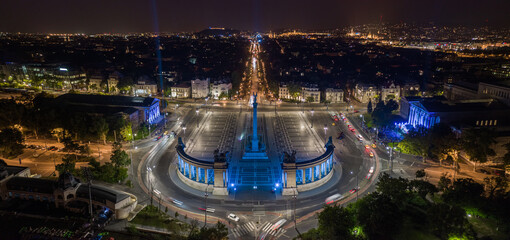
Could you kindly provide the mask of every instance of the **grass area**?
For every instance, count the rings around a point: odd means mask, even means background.
[[[505,233],[498,231],[496,231],[497,225],[496,220],[489,218],[479,217],[481,218],[475,217],[469,217],[468,220],[472,225],[474,229],[477,233],[479,238],[484,237],[489,237],[494,240],[499,240],[508,239],[508,237]]]
[[[146,233],[135,231],[136,232],[130,231],[128,233],[122,232],[107,232],[103,235],[103,239],[107,239],[114,238],[112,239],[133,240],[161,240],[174,239],[174,238],[169,238],[169,236],[160,234],[150,233]],[[180,238],[176,238],[175,239],[179,239]]]
[[[435,236],[435,235],[428,231],[425,226],[416,225],[411,223],[407,220],[403,225],[401,230],[399,234],[393,239],[398,240],[407,240],[411,239],[416,240],[439,240],[439,238]]]
[[[185,227],[183,223],[175,218],[171,218],[167,215],[161,211],[159,211],[157,207],[149,205],[141,211],[137,215],[130,223],[165,229],[174,233],[178,233],[182,231]]]

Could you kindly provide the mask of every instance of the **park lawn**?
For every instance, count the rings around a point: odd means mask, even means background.
[[[405,221],[398,235],[396,235],[394,239],[397,240],[411,240],[409,239],[418,240],[440,240],[440,239],[430,232],[428,230],[426,227],[414,224],[413,223],[409,221]]]
[[[181,225],[179,220],[171,218],[163,212],[159,211],[157,207],[149,205],[137,214],[137,216],[130,223],[136,224],[164,229],[174,232],[181,230]]]
[[[508,239],[508,236],[504,233],[500,231],[496,231],[496,227],[497,225],[495,220],[491,218],[481,218],[471,217],[467,219],[471,223],[479,238],[488,236],[492,239],[497,240],[502,239],[500,240],[507,239]]]

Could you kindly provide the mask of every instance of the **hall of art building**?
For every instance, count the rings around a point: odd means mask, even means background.
[[[442,97],[425,98],[417,97],[404,97],[401,101],[401,115],[407,119],[407,124],[416,127],[421,127],[430,128],[439,123],[444,123],[458,128],[475,127],[490,127],[499,130],[506,130],[509,124],[508,119],[510,112],[509,108],[505,104],[493,99],[480,99],[466,100],[450,101]]]

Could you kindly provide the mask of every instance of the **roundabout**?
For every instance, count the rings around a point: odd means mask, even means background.
[[[274,114],[272,105],[263,105],[258,108],[262,125],[258,127],[261,131],[263,142],[267,142],[267,160],[248,161],[242,158],[246,141],[244,137],[251,134],[250,121],[243,121],[235,126],[236,130],[231,134],[225,130],[234,128],[227,119],[233,114],[239,119],[248,120],[252,112],[239,112],[239,106],[234,104],[211,106],[209,113],[196,114],[192,107],[183,117],[183,122],[189,123],[186,132],[178,122],[170,125],[170,131],[174,131],[178,137],[167,136],[158,141],[142,158],[137,168],[137,178],[142,189],[152,200],[153,204],[170,210],[188,218],[211,224],[220,221],[228,225],[233,239],[240,239],[257,237],[258,239],[289,238],[296,236],[295,226],[313,219],[315,214],[327,203],[327,199],[337,194],[341,196],[328,204],[345,204],[370,191],[380,170],[379,158],[375,149],[365,149],[365,143],[358,140],[356,134],[351,134],[345,123],[332,126],[331,111],[316,110],[314,120],[316,125],[325,125],[330,126],[328,130],[310,128],[310,114],[303,113],[293,106],[281,107],[278,113]],[[341,140],[329,137],[338,135],[342,132],[349,133]],[[231,147],[215,148],[209,146],[221,146],[224,142],[233,143]],[[227,217],[232,213],[240,220],[234,221]],[[276,136],[266,136],[267,128]],[[287,145],[296,149],[292,153]],[[234,137],[234,141],[222,138]],[[372,159],[368,151],[376,155]]]
[[[291,239],[317,225],[314,216],[328,204],[346,204],[369,192],[374,190],[374,181],[380,172],[381,166],[377,149],[370,148],[369,137],[355,129],[343,115],[332,107],[307,106],[290,103],[269,102],[262,93],[259,97],[260,83],[256,50],[254,50],[252,75],[249,81],[241,83],[241,92],[252,92],[251,98],[239,102],[227,101],[192,103],[181,106],[181,113],[176,121],[170,122],[168,132],[176,133],[158,140],[142,158],[137,167],[136,178],[141,188],[154,204],[205,224],[214,224],[219,221],[229,226],[229,239]],[[253,49],[258,49],[255,43]],[[342,121],[337,120],[342,115]]]

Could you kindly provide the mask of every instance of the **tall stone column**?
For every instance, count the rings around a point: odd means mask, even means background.
[[[257,105],[258,107],[257,99],[257,95],[259,94],[254,94],[253,111],[253,128],[252,143],[252,147],[251,151],[253,151],[255,152],[259,150],[257,127]]]

